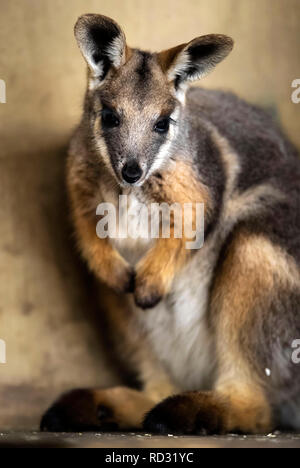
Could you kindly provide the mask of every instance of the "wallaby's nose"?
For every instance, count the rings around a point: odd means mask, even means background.
[[[129,160],[124,166],[122,170],[122,176],[125,181],[130,184],[133,184],[138,181],[141,177],[143,172],[141,168],[136,160]]]

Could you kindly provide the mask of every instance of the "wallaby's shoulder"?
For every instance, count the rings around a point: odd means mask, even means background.
[[[186,95],[187,104],[193,112],[199,112],[204,116],[220,126],[223,121],[225,115],[227,118],[227,124],[232,127],[242,122],[243,127],[250,126],[256,128],[267,125],[277,132],[279,128],[274,119],[274,113],[269,110],[253,104],[240,97],[232,91],[216,89],[210,89],[194,86],[189,88]]]
[[[187,94],[187,105],[193,118],[209,121],[228,142],[239,158],[242,169],[239,179],[239,189],[246,189],[267,180],[279,179],[283,182],[289,183],[293,180],[299,180],[300,166],[300,161],[297,149],[286,137],[280,126],[270,111],[249,103],[230,92],[192,87]]]

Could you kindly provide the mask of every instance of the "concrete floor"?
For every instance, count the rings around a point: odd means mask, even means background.
[[[220,436],[202,437],[176,436],[171,434],[167,436],[159,436],[142,433],[115,433],[111,434],[105,433],[50,433],[28,432],[12,432],[10,433],[0,433],[0,448],[83,448],[194,448],[300,448],[300,434],[289,434],[273,433],[266,436],[245,436],[231,435],[224,437]]]

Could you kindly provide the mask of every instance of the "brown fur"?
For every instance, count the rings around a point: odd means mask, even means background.
[[[216,333],[216,338],[219,368],[214,392],[207,393],[197,392],[180,395],[169,399],[157,406],[145,421],[149,428],[156,426],[158,420],[163,421],[168,429],[180,432],[182,426],[188,428],[183,432],[217,432],[222,433],[238,431],[245,433],[265,433],[272,429],[271,409],[266,396],[263,383],[252,367],[251,356],[244,354],[239,342],[240,336],[240,330],[247,327],[250,315],[256,313],[255,302],[263,302],[271,292],[278,272],[278,256],[274,257],[274,247],[265,239],[249,235],[246,230],[239,230],[228,249],[225,260],[216,277],[212,294],[212,303],[211,316]],[[289,272],[289,264],[282,253],[282,272],[279,276],[280,281],[293,280]]]
[[[209,393],[197,392],[184,394],[169,398],[156,407],[147,417],[145,424],[148,429],[162,427],[164,432],[169,431],[192,433],[225,433],[229,432],[256,433],[265,433],[273,429],[272,411],[262,377],[255,370],[249,350],[245,351],[240,342],[241,336],[248,333],[249,324],[256,321],[255,313],[266,313],[268,309],[268,300],[274,288],[299,286],[299,271],[293,260],[266,238],[249,234],[246,229],[239,229],[235,235],[229,247],[223,263],[217,274],[212,293],[211,317],[216,333],[218,360],[218,374],[214,391]]]
[[[272,427],[270,417],[270,410],[265,398],[261,395],[259,387],[257,392],[251,392],[248,387],[243,390],[239,388],[236,394],[237,387],[232,387],[228,393],[224,392],[194,392],[184,393],[168,398],[155,407],[146,417],[145,422],[145,427],[149,430],[153,430],[164,433],[169,432],[173,433],[198,434],[204,435],[211,434],[221,434],[237,432],[246,433],[267,433]]]
[[[272,427],[271,420],[271,409],[266,396],[263,383],[252,367],[251,355],[245,353],[240,344],[241,330],[247,333],[247,328],[251,322],[256,320],[255,313],[266,313],[268,309],[268,299],[274,289],[283,284],[292,284],[299,279],[299,273],[292,260],[279,248],[274,247],[269,240],[263,237],[249,234],[247,230],[241,229],[236,234],[228,250],[225,260],[217,275],[212,295],[212,315],[216,330],[220,372],[216,384],[216,391],[228,398],[230,410],[225,423],[225,427],[228,431],[237,429],[243,432],[266,432]],[[226,353],[223,345],[226,341]]]
[[[133,285],[133,272],[132,268],[112,246],[107,239],[99,239],[95,231],[95,222],[86,218],[76,218],[76,214],[74,217],[81,250],[83,255],[88,261],[89,267],[96,277],[116,291],[125,293],[127,292],[131,292]]]
[[[81,253],[99,281],[103,329],[110,354],[114,353],[119,364],[136,377],[137,389],[122,386],[111,389],[78,390],[62,396],[44,416],[41,427],[50,430],[70,430],[141,429],[156,432],[201,433],[262,433],[272,430],[277,424],[274,406],[289,401],[287,388],[292,387],[293,404],[297,405],[299,377],[286,356],[292,333],[300,327],[294,308],[298,306],[300,287],[298,225],[294,215],[299,207],[299,165],[292,147],[264,114],[229,95],[192,90],[185,96],[183,83],[203,76],[229,54],[234,42],[225,35],[207,35],[158,54],[152,54],[127,47],[122,29],[113,21],[100,15],[86,15],[78,19],[74,33],[90,70],[83,119],[72,140],[68,164],[68,187],[75,230]],[[170,238],[152,239],[139,259],[130,265],[121,255],[122,248],[129,250],[128,262],[138,247],[130,238],[124,247],[110,239],[99,239],[96,234],[96,205],[107,198],[118,206],[118,196],[123,193],[132,195],[135,201],[147,203],[193,204],[192,221],[195,229],[195,203],[204,203],[206,237],[203,249],[194,253],[186,248],[187,235],[175,239],[175,212],[171,216]],[[127,180],[122,171],[131,160],[138,164],[142,175],[138,181]],[[167,117],[169,125],[166,132],[158,131],[157,124]],[[105,110],[115,119],[112,126],[104,120]],[[264,371],[270,362],[272,375]],[[203,384],[208,376],[209,392]],[[141,308],[154,310],[142,312]],[[133,296],[123,294],[132,291]]]
[[[131,301],[129,297],[125,298],[117,294],[109,288],[102,286],[101,291],[101,309],[105,314],[104,327],[107,343],[111,351],[115,353],[116,360],[120,362],[121,366],[126,367],[132,374],[136,374],[143,384],[143,391],[148,398],[157,402],[175,392],[175,385],[167,375],[161,365],[153,354],[150,347],[146,333],[141,333],[137,326],[139,319],[139,312],[135,309],[131,307]]]
[[[141,392],[125,387],[115,387],[111,389],[81,389],[75,390],[62,396],[56,404],[56,411],[65,430],[84,430],[88,431],[111,430],[121,430],[138,429],[142,427],[142,423],[146,413],[155,405],[155,402],[148,398]],[[42,420],[41,427],[44,430],[44,423]],[[51,430],[48,422],[47,430]]]

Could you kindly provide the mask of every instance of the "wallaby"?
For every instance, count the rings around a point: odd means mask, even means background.
[[[74,225],[80,251],[98,280],[106,336],[122,367],[136,377],[136,387],[122,386],[106,389],[79,389],[63,395],[42,418],[41,429],[52,431],[138,429],[162,433],[200,434],[237,432],[248,433],[265,433],[276,428],[300,428],[300,369],[292,360],[292,341],[300,337],[300,163],[297,152],[268,114],[229,93],[187,87],[188,82],[202,78],[229,54],[233,47],[233,40],[225,35],[206,35],[160,53],[150,53],[128,47],[122,29],[111,19],[95,13],[79,17],[75,27],[75,36],[88,66],[88,82],[82,120],[71,141],[67,169],[67,182]],[[152,203],[203,203],[205,218],[205,244],[198,250],[186,249],[186,236],[154,239],[100,238],[96,232],[98,204],[105,202],[113,203],[118,209],[119,195],[128,195],[129,205],[140,202],[148,206]]]

